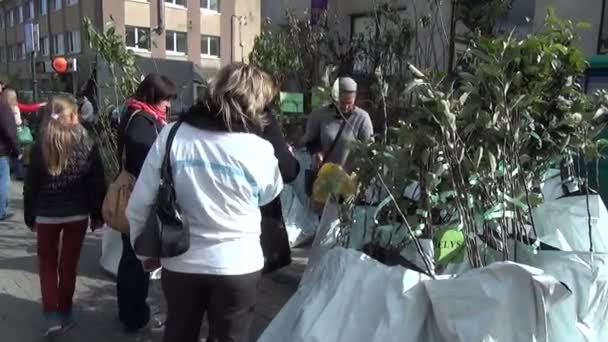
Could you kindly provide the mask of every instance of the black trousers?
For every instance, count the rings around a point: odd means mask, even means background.
[[[249,329],[254,317],[254,309],[256,300],[257,288],[261,273],[257,272],[245,275],[229,276],[178,273],[162,269],[162,285],[167,304],[168,314],[165,326],[163,342],[198,342],[203,318],[206,313],[209,325],[209,333],[208,342],[249,342]]]
[[[122,234],[123,248],[123,252],[120,260],[117,278],[117,294],[119,313],[119,318],[127,331],[134,332],[146,326],[150,319],[150,308],[146,302],[148,295],[150,276],[149,272],[145,272],[131,245],[129,236]]]

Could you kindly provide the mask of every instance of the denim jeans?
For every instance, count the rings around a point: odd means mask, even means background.
[[[0,157],[0,220],[4,219],[8,214],[8,203],[10,187],[10,161],[9,157]]]

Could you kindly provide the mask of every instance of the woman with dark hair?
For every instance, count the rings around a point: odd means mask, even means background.
[[[168,77],[153,73],[147,76],[140,84],[134,95],[125,102],[126,109],[121,118],[118,130],[118,143],[119,159],[124,165],[125,170],[136,178],[138,177],[145,159],[159,132],[167,124],[167,115],[171,100],[176,98],[177,90],[175,84]],[[150,275],[136,256],[127,235],[123,235],[123,253],[120,261],[117,278],[117,294],[119,310],[119,318],[128,332],[135,332],[146,326],[150,319],[150,309],[146,302]]]

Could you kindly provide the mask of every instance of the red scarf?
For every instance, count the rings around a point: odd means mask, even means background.
[[[126,102],[126,107],[131,109],[138,110],[148,113],[155,117],[156,120],[163,124],[166,124],[167,120],[166,108],[161,108],[156,105],[151,105],[135,99],[130,97]]]

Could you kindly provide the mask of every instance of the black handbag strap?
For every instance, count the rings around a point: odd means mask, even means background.
[[[343,117],[341,125],[338,132],[336,136],[332,142],[329,148],[324,154],[323,157],[325,161],[333,151],[342,135],[347,123],[347,120]]]
[[[171,186],[173,186],[173,179],[171,165],[170,154],[173,142],[177,132],[183,121],[179,120],[171,128],[169,132],[166,144],[165,154],[164,155],[162,164],[161,169],[160,179],[161,183],[166,182]]]

